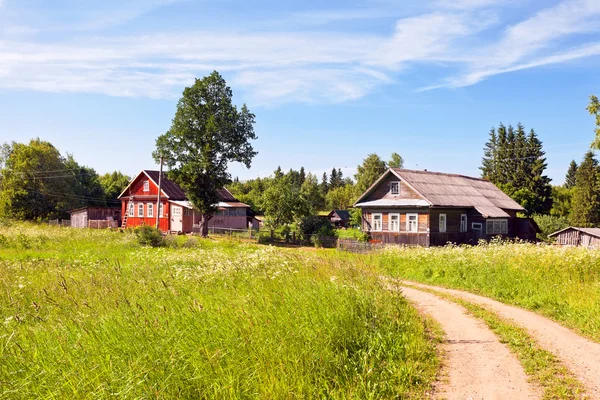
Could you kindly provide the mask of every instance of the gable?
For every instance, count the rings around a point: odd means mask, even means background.
[[[425,200],[424,197],[411,188],[403,179],[401,179],[393,173],[386,173],[386,175],[371,188],[370,192],[368,191],[366,196],[360,197],[359,202],[367,202],[379,200],[389,200],[412,199]],[[391,182],[399,182],[399,194],[395,195],[391,193]]]
[[[119,198],[123,196],[134,196],[138,197],[143,196],[158,196],[158,188],[155,182],[142,171],[135,177],[120,195]],[[147,189],[149,190],[144,190],[147,181]],[[164,191],[162,191],[162,195],[164,195]]]

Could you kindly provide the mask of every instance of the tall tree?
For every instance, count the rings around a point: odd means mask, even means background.
[[[218,201],[217,191],[230,182],[231,177],[227,169],[229,162],[239,162],[249,168],[253,158],[257,153],[249,142],[257,138],[254,129],[255,117],[244,104],[239,111],[232,101],[232,92],[221,75],[215,71],[202,79],[196,79],[194,85],[185,89],[180,100],[170,129],[164,134],[158,137],[153,155],[156,160],[163,156],[169,169],[169,177],[181,186],[186,192],[188,198],[196,209],[201,213],[200,223],[201,233],[204,237],[208,235],[208,221],[214,215]]]
[[[299,176],[300,184],[303,184],[306,179],[307,176],[305,170],[303,166],[300,169]]]
[[[573,160],[572,160],[569,166],[567,173],[566,172],[564,187],[568,189],[572,188],[575,186],[576,182],[576,175],[578,167],[577,163]]]
[[[65,167],[65,159],[51,143],[38,139],[30,140],[29,144],[13,143],[7,157],[1,174],[3,178],[0,193],[0,214],[17,219],[36,220],[47,218],[66,217],[66,211],[80,205],[81,200],[73,191],[73,174]]]
[[[329,189],[328,177],[326,172],[324,172],[322,176],[322,180],[320,185],[323,197],[326,195]]]
[[[391,158],[388,163],[388,167],[391,168],[398,168],[400,169],[404,167],[404,160],[398,153],[394,152],[391,154]]]
[[[347,186],[342,186],[329,191],[326,197],[326,200],[328,209],[336,209],[345,210],[351,207],[357,199],[356,190],[353,185],[345,185]]]
[[[274,179],[271,185],[265,191],[262,200],[261,207],[264,211],[267,226],[272,229],[297,221],[310,214],[309,206],[305,200],[300,194],[300,190],[296,189],[290,180],[289,176],[284,176],[278,179]]]
[[[314,214],[318,211],[324,209],[325,201],[323,194],[322,194],[318,179],[315,175],[309,173],[303,183],[301,187],[300,194],[304,200],[307,206],[308,210],[310,214]]]
[[[99,181],[104,191],[107,202],[109,205],[116,204],[117,199],[120,194],[127,186],[130,180],[130,177],[121,173],[119,170],[114,172],[105,174],[99,177]]]
[[[333,168],[331,172],[330,177],[329,189],[332,190],[338,187],[339,187],[339,182],[337,170],[336,168]]]
[[[589,113],[595,117],[595,122],[596,126],[595,131],[595,137],[591,145],[592,149],[600,149],[600,102],[597,96],[591,95],[590,98],[590,102],[586,108]]]
[[[94,169],[89,167],[80,165],[77,163],[72,155],[68,154],[65,163],[65,167],[70,171],[67,173],[73,175],[72,186],[75,196],[80,198],[78,206],[82,207],[86,205],[102,207],[107,205],[104,190],[100,182],[100,178]],[[120,205],[120,202],[112,202],[111,206]]]
[[[597,226],[600,222],[600,198],[599,181],[598,177],[599,171],[598,162],[594,156],[593,152],[588,151],[585,156],[578,169],[576,175],[576,184],[572,201],[572,209],[570,219],[573,225],[584,227],[592,227]]]
[[[542,144],[533,129],[526,135],[524,126],[519,123],[516,130],[511,126],[506,127],[501,123],[497,129],[492,128],[489,139],[484,148],[484,155],[481,168],[482,176],[498,186],[502,190],[527,209],[527,214],[539,213],[544,214],[550,211],[552,203],[550,180],[544,173],[547,166]]]
[[[362,164],[357,167],[357,173],[355,174],[357,191],[361,193],[365,192],[387,169],[386,164],[376,153],[369,154],[364,160]]]

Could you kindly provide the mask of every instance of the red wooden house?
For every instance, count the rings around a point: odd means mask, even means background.
[[[372,239],[387,243],[428,246],[433,245],[444,245],[448,242],[459,243],[477,243],[479,239],[488,239],[498,236],[535,241],[539,228],[532,219],[519,217],[516,214],[525,210],[488,180],[453,174],[390,168],[359,198],[354,206],[362,209],[363,221],[363,230],[370,233]]]
[[[161,179],[161,188],[160,205],[157,210],[159,171],[149,170],[143,170],[132,180],[119,197],[122,203],[123,227],[133,227],[143,225],[155,226],[157,213],[159,217],[159,230],[166,232],[177,232],[188,233],[193,231],[200,219],[200,214],[188,200],[185,193],[181,187],[168,179],[164,173]],[[229,229],[258,229],[258,223],[249,205],[239,202],[227,189],[223,188],[218,191],[219,196],[218,211],[209,221],[209,227]]]

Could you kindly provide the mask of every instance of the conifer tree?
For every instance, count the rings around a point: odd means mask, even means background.
[[[300,174],[299,176],[300,184],[302,185],[306,179],[307,176],[305,170],[303,166],[302,166],[299,173]]]
[[[571,223],[576,226],[585,227],[592,227],[597,226],[600,222],[600,198],[599,181],[598,177],[599,171],[598,163],[592,151],[588,151],[576,172],[576,183],[572,202]]]
[[[335,168],[333,168],[331,172],[329,184],[329,189],[332,190],[337,188],[339,184],[338,179],[337,169]]]
[[[577,163],[573,160],[572,160],[569,166],[569,168],[566,174],[564,186],[566,188],[572,188],[575,186],[576,182],[576,174],[578,167]]]
[[[325,196],[329,190],[328,177],[326,172],[324,172],[322,177],[322,181],[320,185],[323,196]]]

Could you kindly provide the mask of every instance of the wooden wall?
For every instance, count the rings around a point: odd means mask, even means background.
[[[579,231],[574,229],[569,229],[560,233],[554,237],[557,244],[571,246],[577,246],[592,247],[596,248],[600,247],[600,238],[590,235],[584,232]]]
[[[143,225],[155,226],[156,222],[156,215],[158,214],[158,210],[156,206],[156,201],[144,200],[134,201],[134,217],[128,216],[127,221],[127,228],[131,228]],[[169,231],[170,227],[169,219],[170,207],[170,203],[165,199],[161,199],[161,203],[163,203],[163,217],[159,217],[159,229],[164,232]],[[151,202],[154,206],[154,217],[147,217],[147,204]],[[127,208],[128,199],[122,199],[122,205],[121,212],[124,217],[128,211]],[[142,202],[144,205],[144,217],[138,217],[138,211],[137,204]]]
[[[406,214],[418,214],[418,232],[426,232],[429,227],[429,209],[404,209],[400,210],[390,209],[363,209],[363,231],[370,231],[371,229],[372,214],[377,213],[382,213],[382,231],[389,231],[389,213],[400,213],[400,232],[407,232],[406,219]]]
[[[361,201],[372,201],[382,199],[424,199],[415,192],[407,185],[397,177],[391,173],[367,198]],[[390,192],[390,183],[394,181],[400,181],[400,191],[399,195],[392,195]]]

